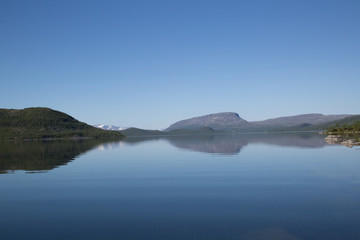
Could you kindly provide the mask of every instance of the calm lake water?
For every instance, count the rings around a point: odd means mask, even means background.
[[[1,239],[77,239],[92,239],[201,240],[323,240],[360,240],[360,149],[325,144],[323,135],[307,133],[303,134],[257,134],[156,138],[131,138],[121,142],[76,141],[16,142],[0,142],[0,200],[1,212],[0,225]]]

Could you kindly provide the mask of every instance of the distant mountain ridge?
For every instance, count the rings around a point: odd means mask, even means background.
[[[305,114],[275,118],[261,121],[247,121],[241,118],[237,113],[231,112],[221,112],[223,113],[218,113],[201,116],[187,119],[176,122],[168,127],[165,131],[170,132],[176,130],[193,130],[208,127],[218,131],[266,131],[277,128],[296,126],[304,126],[322,124],[339,120],[343,119],[352,115],[345,114],[337,115],[325,115],[316,113],[314,114]]]
[[[336,124],[350,124],[355,121],[359,121],[360,115],[350,115],[344,114],[338,115],[306,114],[269,119],[261,121],[248,121],[240,117],[239,114],[232,112],[225,112],[210,114],[198,117],[191,118],[179,121],[169,126],[165,131],[140,129],[136,128],[126,128],[109,125],[99,124],[95,127],[79,121],[72,117],[64,113],[47,108],[27,108],[23,109],[0,109],[0,139],[28,139],[51,138],[121,138],[125,136],[164,136],[187,135],[204,135],[247,132],[294,131],[325,130],[332,125]]]
[[[315,113],[311,114],[304,114],[292,116],[281,117],[269,119],[261,121],[255,121],[252,123],[257,123],[262,125],[271,126],[279,126],[286,127],[304,124],[312,124],[310,125],[321,124],[327,122],[339,120],[348,117],[352,115],[340,114],[342,115],[326,115]]]
[[[322,130],[326,130],[330,127],[335,125],[338,124],[341,126],[344,124],[352,124],[357,121],[360,121],[360,115],[351,115],[344,118],[328,122],[317,124],[300,124],[295,126],[283,127],[282,127],[271,129],[272,132],[276,132],[293,131],[309,131]]]

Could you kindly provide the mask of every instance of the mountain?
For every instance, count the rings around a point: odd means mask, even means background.
[[[338,120],[332,121],[327,122],[318,124],[303,124],[294,126],[286,127],[275,128],[270,131],[276,132],[281,131],[304,131],[321,130],[325,130],[332,126],[336,125],[334,124],[338,124],[341,126],[344,124],[350,125],[357,121],[360,121],[360,115],[353,115]]]
[[[0,109],[0,139],[29,139],[52,138],[72,138],[76,137],[85,138],[120,138],[124,137],[120,132],[114,131],[107,131],[96,128],[85,123],[81,122],[66,114],[49,108],[27,108],[23,109]]]
[[[112,125],[96,124],[98,125],[94,125],[94,127],[99,128],[105,130],[118,131],[127,129],[127,127],[120,127]]]
[[[299,115],[283,117],[275,118],[262,121],[258,121],[252,122],[262,125],[266,126],[279,127],[286,127],[299,125],[304,124],[308,124],[315,125],[333,121],[339,120],[349,116],[351,115],[342,114],[344,115],[333,115],[313,114],[301,114],[303,115]]]
[[[182,129],[191,130],[197,129],[205,127],[208,127],[214,130],[221,130],[228,129],[237,128],[248,125],[248,122],[240,117],[237,113],[229,112],[225,112],[221,113],[218,113],[201,116],[179,121],[173,124],[164,130],[167,132],[178,129]]]
[[[357,121],[360,121],[360,115],[353,115],[336,121],[330,122],[327,124],[326,125],[327,128],[333,125],[337,124],[341,125],[346,124],[352,124]]]
[[[282,117],[270,119],[262,121],[247,121],[241,118],[237,113],[229,112],[225,112],[223,113],[218,113],[201,116],[179,121],[169,126],[165,131],[168,132],[172,132],[175,130],[193,130],[208,127],[216,131],[238,131],[242,132],[259,131],[267,131],[278,128],[292,127],[295,126],[297,130],[310,127],[310,126],[315,125],[323,124],[343,119],[352,115],[334,115],[312,114],[305,114],[293,116]]]

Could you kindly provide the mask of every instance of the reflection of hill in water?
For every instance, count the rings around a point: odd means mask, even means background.
[[[288,134],[282,133],[280,134],[273,133],[269,134],[251,134],[229,135],[213,135],[177,136],[158,138],[127,138],[120,142],[109,142],[98,140],[76,140],[38,141],[0,142],[0,173],[5,173],[16,170],[35,171],[51,170],[59,166],[64,165],[73,160],[78,156],[94,148],[105,149],[116,148],[123,144],[135,145],[145,141],[167,141],[178,148],[201,152],[217,154],[238,154],[245,145],[257,143],[268,144],[287,147],[316,148],[324,147],[325,143],[324,139],[324,135],[313,133],[297,133]]]
[[[270,133],[268,134],[250,134],[228,135],[214,135],[192,136],[180,136],[167,138],[170,143],[176,147],[200,152],[224,154],[238,154],[241,150],[241,148],[249,144],[259,143],[273,145],[288,147],[313,148],[320,148],[325,147],[324,136],[316,133]]]
[[[34,171],[50,170],[59,166],[64,165],[73,160],[79,155],[88,151],[105,142],[104,141],[94,140],[59,140],[57,141],[23,141],[15,142],[9,141],[0,143],[0,173],[6,173],[9,171],[19,170]]]
[[[179,148],[193,150],[193,151],[209,153],[223,154],[227,155],[228,154],[236,154],[240,152],[242,147],[249,143],[244,139],[240,138],[236,135],[204,135],[202,136],[181,136],[168,138],[169,142],[173,145]]]

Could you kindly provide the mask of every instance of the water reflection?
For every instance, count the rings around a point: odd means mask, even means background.
[[[75,239],[79,240],[112,239],[141,239],[154,240],[163,239],[180,240],[184,239],[273,240],[300,240],[337,239],[360,240],[360,185],[358,153],[338,146],[319,148],[325,146],[322,135],[314,134],[245,134],[228,136],[205,136],[152,139],[148,138],[144,141],[135,138],[120,142],[72,141],[42,142],[0,142],[0,164],[3,171],[20,169],[31,171],[54,168],[67,163],[92,148],[96,150],[80,156],[77,162],[45,174],[3,174],[0,181],[2,214],[0,228],[3,239],[27,239],[33,235],[39,240]],[[240,152],[238,156],[214,156],[194,151],[228,154]],[[270,143],[277,147],[268,147]],[[185,152],[178,149],[190,150]]]
[[[248,139],[245,137],[239,137],[239,135],[205,135],[201,136],[183,136],[168,138],[167,140],[174,146],[182,149],[186,149],[198,152],[229,155],[237,154],[241,151],[242,147],[246,146],[248,143]]]
[[[24,170],[30,172],[37,172],[50,170],[62,165],[65,165],[83,153],[95,148],[99,150],[107,150],[121,147],[123,145],[135,145],[151,141],[166,141],[177,148],[206,153],[226,155],[234,155],[239,154],[245,145],[259,143],[276,145],[286,147],[315,148],[320,148],[325,146],[324,136],[314,133],[293,134],[252,134],[230,135],[222,135],[184,136],[157,138],[128,138],[120,142],[107,142],[96,140],[79,140],[37,141],[0,142],[0,173],[8,173],[17,170]]]
[[[325,146],[324,136],[316,133],[270,133],[268,134],[251,134],[229,135],[214,135],[192,136],[187,136],[171,137],[167,139],[171,144],[179,148],[200,152],[231,155],[239,154],[243,147],[249,144],[254,144],[258,143],[288,147],[313,148],[321,148]]]
[[[10,141],[0,142],[0,173],[8,173],[17,170],[24,170],[30,173],[50,170],[62,165],[65,165],[80,155],[104,143],[103,141],[95,140],[60,140],[58,141],[18,141],[14,142]]]

